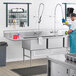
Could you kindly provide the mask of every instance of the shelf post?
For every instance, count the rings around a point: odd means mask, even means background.
[[[27,4],[27,22],[28,20],[27,26],[29,26],[29,4]]]
[[[65,3],[65,19],[67,22],[67,3]]]
[[[8,27],[8,4],[6,4],[6,27]]]

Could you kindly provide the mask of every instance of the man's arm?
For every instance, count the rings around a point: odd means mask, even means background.
[[[70,24],[69,23],[65,24],[69,27]]]

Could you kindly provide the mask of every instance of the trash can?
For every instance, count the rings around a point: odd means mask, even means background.
[[[5,42],[0,42],[0,66],[5,66],[6,64],[6,47],[9,45]]]

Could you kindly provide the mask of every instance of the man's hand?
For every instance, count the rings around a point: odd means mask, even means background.
[[[68,34],[69,34],[74,30],[70,29],[68,30]]]

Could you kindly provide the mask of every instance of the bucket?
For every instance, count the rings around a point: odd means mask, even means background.
[[[13,35],[13,39],[18,39],[19,37],[19,35]]]

